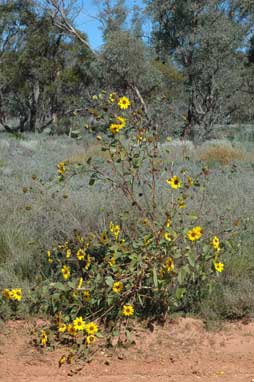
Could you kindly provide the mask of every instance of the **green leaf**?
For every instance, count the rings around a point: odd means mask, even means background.
[[[113,280],[112,276],[107,276],[105,279],[106,284],[110,287],[112,287],[112,286],[114,282],[114,278]]]
[[[196,262],[196,258],[195,255],[191,254],[189,254],[188,259],[189,264],[193,267],[194,267]]]
[[[59,290],[66,291],[66,285],[60,282],[56,282],[54,285],[54,288]]]
[[[131,342],[132,342],[132,338],[131,333],[127,328],[125,331],[125,335],[128,341]]]
[[[190,270],[188,265],[183,266],[181,269],[180,269],[178,274],[177,279],[180,285],[183,284],[188,273],[190,273]]]
[[[184,288],[177,288],[176,291],[176,298],[178,299],[182,299],[186,291],[186,289]]]

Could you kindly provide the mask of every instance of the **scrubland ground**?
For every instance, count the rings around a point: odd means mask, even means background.
[[[0,380],[4,382],[52,382],[68,381],[83,382],[113,382],[117,381],[128,382],[138,381],[155,382],[193,382],[197,381],[214,382],[220,381],[229,382],[250,382],[254,380],[254,365],[253,361],[254,343],[254,323],[246,321],[225,324],[223,330],[208,332],[203,326],[202,321],[189,318],[180,318],[169,321],[163,328],[155,326],[153,333],[141,328],[137,329],[135,336],[136,345],[126,350],[120,349],[113,353],[107,351],[99,350],[94,360],[88,364],[63,365],[60,369],[57,361],[65,349],[45,353],[37,350],[30,344],[32,324],[28,322],[8,322],[0,336],[0,363],[1,371]]]

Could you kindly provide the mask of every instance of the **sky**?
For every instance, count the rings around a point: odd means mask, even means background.
[[[82,10],[77,18],[75,23],[77,27],[88,35],[89,43],[94,50],[99,49],[102,44],[102,33],[99,28],[100,24],[99,21],[94,18],[98,12],[98,8],[95,4],[94,0],[83,0],[82,2],[83,6],[83,10]],[[143,0],[127,0],[128,6],[130,9],[134,5],[143,6]]]

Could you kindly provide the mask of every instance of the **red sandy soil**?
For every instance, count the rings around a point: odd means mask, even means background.
[[[31,332],[32,326],[31,322],[18,321],[8,323],[2,328],[0,336],[0,382],[7,382],[103,382],[134,382],[138,381],[151,382],[193,382],[197,381],[212,382],[254,382],[254,321],[249,321],[225,324],[221,330],[208,332],[204,328],[202,321],[190,318],[180,318],[167,322],[163,327],[155,326],[153,333],[144,329],[138,330],[135,340],[136,344],[128,350],[116,350],[115,354],[109,355],[102,351],[98,352],[94,360],[89,364],[64,365],[58,369],[59,351],[49,352],[45,351],[41,352],[31,344]]]

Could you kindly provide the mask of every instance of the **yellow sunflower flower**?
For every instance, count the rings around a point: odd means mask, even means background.
[[[45,331],[43,329],[41,332],[40,343],[43,347],[44,346],[46,345],[48,341],[48,337]]]
[[[117,281],[116,283],[115,281],[112,288],[115,293],[120,294],[122,292],[123,288],[123,283],[121,281]]]
[[[85,290],[83,293],[83,297],[86,302],[89,302],[91,298],[90,291],[89,290]]]
[[[87,258],[86,264],[85,267],[86,272],[87,271],[91,265],[91,263],[92,257],[88,255]]]
[[[125,118],[121,116],[117,116],[116,118],[117,122],[121,128],[124,128],[126,125],[126,120]]]
[[[120,226],[119,225],[115,225],[113,235],[114,233],[114,235],[117,240],[120,232]]]
[[[71,335],[73,336],[77,335],[77,331],[74,326],[73,324],[68,324],[67,328],[67,332]]]
[[[215,251],[217,251],[220,247],[220,241],[218,237],[216,236],[214,236],[212,240],[212,244]]]
[[[65,280],[68,280],[70,276],[71,272],[70,273],[70,268],[66,265],[64,265],[61,270],[63,276]]]
[[[22,291],[19,287],[19,289],[14,289],[10,292],[12,292],[12,297],[10,297],[14,300],[20,301],[22,298]]]
[[[115,265],[116,261],[115,256],[112,256],[108,262],[108,263],[110,266],[111,267]]]
[[[64,333],[67,329],[67,328],[66,324],[62,323],[60,323],[58,327],[58,332],[60,333]]]
[[[214,266],[216,271],[218,272],[222,272],[224,269],[224,264],[220,262],[214,262]]]
[[[119,132],[122,128],[120,124],[119,124],[114,123],[110,124],[109,130],[110,130],[112,134],[116,134],[119,133]]]
[[[166,232],[165,231],[164,236],[165,240],[170,241],[172,241],[172,235],[170,233]]]
[[[172,272],[174,269],[174,262],[172,258],[170,257],[169,256],[166,260],[165,265],[166,269],[168,272]]]
[[[94,335],[90,335],[86,337],[86,344],[89,345],[95,342],[96,340],[95,336]]]
[[[188,176],[187,177],[187,185],[189,188],[192,187],[194,182],[193,181],[192,177]]]
[[[76,254],[78,260],[80,261],[84,260],[86,254],[84,250],[83,249],[79,249]]]
[[[64,175],[65,171],[66,171],[65,164],[64,162],[60,162],[59,164],[58,162],[57,169],[58,175]]]
[[[114,103],[116,99],[116,93],[114,92],[109,94],[109,98],[108,99],[110,103]]]
[[[83,284],[83,278],[81,277],[80,276],[78,284],[77,289],[81,289]]]
[[[170,228],[172,224],[172,222],[170,218],[167,218],[166,225],[167,228]]]
[[[66,254],[66,258],[70,258],[72,254],[70,249],[67,249]]]
[[[128,109],[131,104],[130,100],[127,97],[123,96],[125,97],[121,97],[118,101],[118,105],[120,108],[121,109]]]
[[[50,250],[47,251],[48,263],[52,264],[50,263],[53,263],[52,255]]]
[[[82,316],[79,316],[81,317],[77,317],[73,322],[73,325],[75,330],[80,331],[84,330],[86,325],[84,321],[83,320]]]
[[[181,181],[179,177],[177,176],[173,176],[173,177],[168,179],[167,182],[171,187],[171,188],[176,189],[177,189],[181,187]]]
[[[10,299],[11,297],[11,291],[9,289],[5,288],[2,292],[3,297],[7,298],[5,299]]]
[[[202,227],[198,226],[196,227],[195,227],[191,230],[188,231],[187,234],[188,239],[192,241],[196,241],[200,239],[203,233],[203,231]]]
[[[100,239],[103,244],[107,244],[108,242],[108,237],[106,232],[105,231],[103,232],[102,233],[100,237]]]
[[[179,197],[177,201],[178,203],[178,207],[181,209],[187,208],[186,207],[185,199],[182,197],[180,199]]]
[[[85,329],[88,335],[93,335],[97,333],[99,329],[96,323],[92,322],[89,323],[85,325]]]
[[[128,304],[123,306],[122,314],[125,316],[130,316],[134,315],[134,307],[132,305]]]

